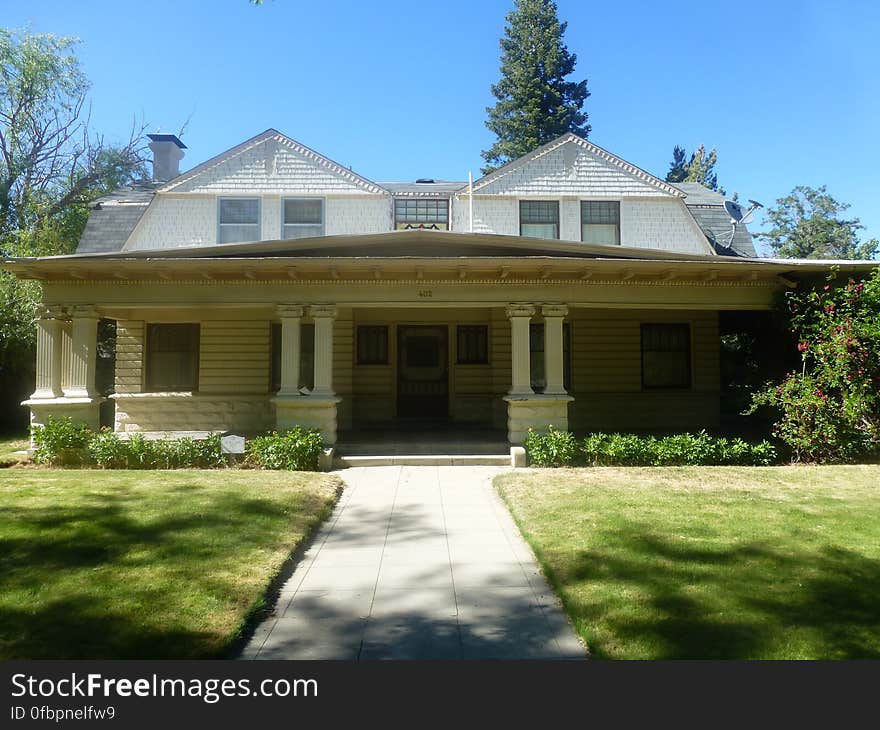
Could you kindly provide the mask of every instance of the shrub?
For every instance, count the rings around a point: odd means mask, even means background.
[[[634,434],[596,433],[588,435],[582,443],[582,450],[588,464],[598,466],[657,466],[690,465],[768,465],[777,460],[776,449],[767,441],[751,444],[739,438],[712,437],[704,431],[695,434],[686,433],[660,438],[650,436],[642,437]]]
[[[130,436],[127,443],[127,468],[132,469],[155,469],[159,461],[160,451],[161,447],[157,447],[155,442],[146,439],[142,433],[135,433]]]
[[[32,428],[32,437],[34,445],[34,460],[38,463],[65,466],[78,466],[88,462],[89,454],[87,447],[91,432],[84,424],[74,423],[71,418],[58,418],[50,415],[45,425],[37,425]]]
[[[139,469],[216,468],[226,464],[221,448],[220,434],[214,434],[203,440],[197,440],[190,438],[148,440],[141,434],[134,434],[128,439],[123,439],[107,428],[89,438],[88,448],[92,461],[101,468],[114,469]]]
[[[547,432],[542,434],[529,428],[524,444],[530,463],[540,467],[556,467],[569,466],[575,461],[578,452],[576,440],[570,432],[557,430],[551,425]]]
[[[88,443],[88,450],[92,460],[98,467],[106,469],[125,469],[128,465],[128,442],[124,441],[114,432],[106,428],[91,436]]]
[[[323,441],[319,431],[297,427],[281,434],[274,432],[270,434],[256,437],[247,442],[247,459],[249,464],[267,469],[283,470],[314,471],[318,469],[319,458],[323,448]]]
[[[767,406],[778,415],[772,432],[789,447],[797,460],[816,462],[849,461],[874,455],[880,451],[880,268],[864,282],[849,281],[843,286],[835,286],[833,280],[809,290],[788,292],[787,299],[790,328],[797,335],[802,362],[801,372],[790,372],[781,383],[768,385],[763,391],[754,395],[748,414]]]

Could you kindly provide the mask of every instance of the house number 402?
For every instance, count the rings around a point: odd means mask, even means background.
[[[419,293],[419,297],[422,298],[432,298],[433,294],[433,290],[420,290]]]

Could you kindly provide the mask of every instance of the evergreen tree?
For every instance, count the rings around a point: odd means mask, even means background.
[[[507,23],[501,43],[501,80],[490,88],[498,102],[488,109],[487,127],[498,137],[490,149],[483,151],[482,155],[488,164],[481,170],[485,174],[510,161],[516,159],[567,132],[586,137],[591,129],[587,113],[581,110],[589,94],[586,79],[578,82],[564,80],[575,70],[576,55],[569,52],[563,40],[567,24],[558,20],[556,3],[551,0],[516,0],[515,7],[506,17]]]
[[[704,145],[701,144],[690,157],[689,161],[685,162],[686,152],[683,147],[676,145],[673,152],[673,159],[666,177],[666,182],[697,182],[725,196],[725,190],[718,186],[717,175],[714,170],[717,159],[717,153],[715,147],[707,153]]]
[[[772,228],[766,233],[756,234],[756,237],[768,243],[775,257],[786,258],[842,259],[870,259],[877,255],[880,245],[877,239],[860,241],[856,232],[864,228],[857,217],[846,221],[840,215],[851,206],[833,199],[824,186],[815,189],[807,186],[798,186],[787,196],[776,200],[776,206],[766,212],[767,222]]]

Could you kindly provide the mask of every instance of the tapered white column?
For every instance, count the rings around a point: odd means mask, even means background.
[[[328,305],[310,306],[310,313],[314,322],[314,384],[313,395],[320,396],[334,396],[332,381],[333,359],[333,322],[337,314],[337,307]]]
[[[64,391],[65,397],[76,398],[91,398],[97,395],[95,387],[95,377],[97,357],[97,330],[99,317],[94,307],[90,306],[76,306],[73,310],[73,315],[71,333],[71,348],[67,386]]]
[[[62,314],[59,308],[46,308],[41,311],[37,324],[36,353],[36,389],[30,398],[37,399],[62,398]]]
[[[563,320],[568,313],[568,308],[564,305],[545,305],[541,307],[544,320],[544,349],[546,384],[544,394],[565,394],[564,381]]]
[[[275,309],[281,324],[281,344],[280,387],[277,395],[286,396],[299,395],[301,340],[301,319],[303,315],[303,307],[296,305],[280,305]]]
[[[531,319],[535,313],[535,306],[528,304],[512,304],[507,307],[506,313],[511,323],[511,351],[512,373],[511,388],[509,392],[512,395],[525,395],[532,394],[530,368],[530,327]]]

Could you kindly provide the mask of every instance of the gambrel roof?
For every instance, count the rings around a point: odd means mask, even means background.
[[[681,182],[673,184],[686,194],[685,204],[710,243],[719,255],[732,255],[746,257],[757,256],[752,236],[745,223],[741,223],[733,229],[729,215],[724,207],[725,197],[719,193],[708,188],[697,182]]]

